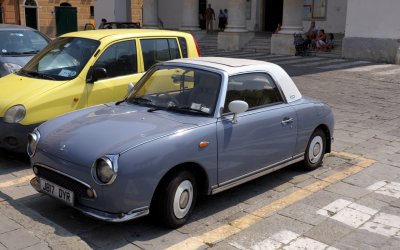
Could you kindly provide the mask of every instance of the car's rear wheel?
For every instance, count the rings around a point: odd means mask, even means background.
[[[322,163],[326,148],[326,136],[324,132],[320,129],[316,129],[311,136],[306,149],[304,159],[304,165],[305,169],[309,170],[313,170],[319,167]]]
[[[161,218],[164,225],[171,228],[176,228],[181,226],[186,223],[192,211],[196,201],[197,195],[197,188],[195,179],[192,173],[185,171],[180,171],[171,177],[166,183],[164,188],[162,189],[161,194],[158,198],[160,199],[159,206],[160,207],[156,208],[159,212],[158,213]]]

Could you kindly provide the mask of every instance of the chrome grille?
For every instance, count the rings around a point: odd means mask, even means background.
[[[39,165],[34,165],[38,170],[38,172],[37,177],[45,179],[58,185],[74,192],[75,196],[75,197],[79,197],[88,199],[92,198],[87,195],[85,191],[89,188],[88,187],[81,183],[75,180],[64,175],[47,168]]]

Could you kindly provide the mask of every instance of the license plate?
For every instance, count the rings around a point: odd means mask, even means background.
[[[73,205],[74,203],[74,195],[73,191],[66,189],[55,184],[47,180],[40,178],[40,186],[42,191],[50,195],[67,203],[68,204]]]

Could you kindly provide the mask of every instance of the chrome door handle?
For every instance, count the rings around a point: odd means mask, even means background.
[[[285,125],[293,123],[294,119],[293,118],[285,117],[281,122],[282,125]]]

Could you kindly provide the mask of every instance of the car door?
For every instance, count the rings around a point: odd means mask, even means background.
[[[231,181],[270,167],[275,164],[291,158],[295,149],[297,133],[297,121],[294,109],[285,102],[283,97],[276,85],[271,76],[265,73],[250,73],[229,77],[224,110],[222,118],[217,123],[218,149],[218,179],[219,185],[227,184]],[[229,113],[228,104],[234,100],[241,100],[246,101],[249,105],[249,110],[238,115],[236,124],[232,122],[233,114]]]
[[[120,41],[107,47],[94,64],[92,68],[101,68],[105,69],[106,75],[104,78],[98,80],[93,83],[87,83],[88,93],[88,106],[114,101],[122,99],[127,94],[129,83],[136,83],[143,74],[138,66],[138,61],[136,39]]]

